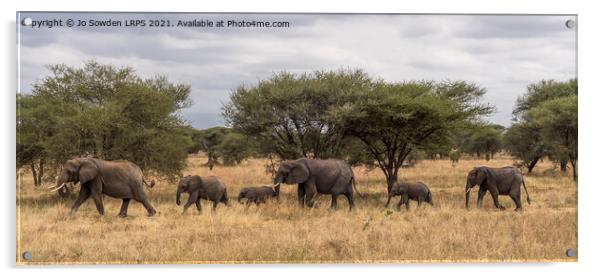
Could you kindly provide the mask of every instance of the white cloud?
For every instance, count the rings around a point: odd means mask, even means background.
[[[527,85],[543,79],[567,79],[575,76],[575,34],[564,27],[565,16],[456,16],[434,15],[223,15],[179,15],[157,15],[172,19],[211,18],[267,19],[291,22],[291,27],[283,29],[229,29],[217,30],[186,28],[150,29],[51,29],[21,29],[21,87],[28,92],[32,82],[46,75],[44,65],[60,63],[78,66],[91,59],[116,65],[132,66],[142,76],[165,74],[173,80],[191,85],[194,104],[190,111],[201,113],[219,113],[222,102],[226,102],[231,89],[241,84],[252,84],[280,70],[303,72],[321,69],[362,68],[372,75],[390,81],[421,79],[437,80],[460,79],[474,82],[488,89],[485,101],[495,104],[499,110],[490,120],[508,126],[515,99],[524,92]],[[37,17],[58,17],[62,14],[36,14]],[[82,14],[81,18],[92,18],[95,14]],[[122,13],[118,17],[128,17]]]

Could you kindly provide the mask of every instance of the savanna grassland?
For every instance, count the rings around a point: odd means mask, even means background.
[[[132,202],[126,219],[116,217],[122,201],[105,196],[105,216],[100,218],[92,201],[88,200],[73,217],[68,214],[76,195],[63,199],[43,188],[34,189],[31,173],[18,173],[17,206],[17,262],[21,264],[76,263],[298,263],[456,261],[576,261],[576,257],[567,259],[564,252],[570,248],[577,252],[577,187],[568,173],[550,170],[554,165],[548,161],[541,164],[525,179],[532,201],[530,206],[522,189],[523,212],[513,212],[514,205],[508,196],[500,196],[501,203],[509,209],[502,211],[494,209],[490,195],[486,194],[483,209],[476,209],[476,189],[471,193],[471,210],[464,209],[464,189],[466,174],[474,165],[501,166],[512,165],[512,159],[501,157],[490,161],[463,159],[454,168],[449,160],[424,160],[412,168],[404,168],[400,175],[402,180],[421,180],[429,186],[436,206],[423,205],[419,210],[412,201],[410,211],[383,208],[386,198],[386,187],[382,173],[378,170],[368,171],[363,168],[355,168],[358,189],[363,197],[356,196],[357,210],[348,213],[346,199],[341,195],[338,211],[329,210],[330,196],[322,195],[313,209],[299,209],[296,198],[296,185],[282,186],[280,204],[272,202],[258,207],[251,205],[248,209],[235,201],[241,187],[271,183],[271,177],[265,173],[265,160],[249,160],[236,167],[216,167],[211,171],[202,165],[205,161],[204,157],[190,156],[185,174],[217,175],[227,186],[231,203],[229,207],[219,204],[217,212],[212,213],[209,203],[203,201],[203,212],[199,215],[193,205],[184,216],[181,207],[175,204],[175,184],[160,182],[153,188],[147,190],[151,202],[159,213],[150,219],[140,203]],[[19,256],[25,250],[33,254],[33,261],[25,261]]]

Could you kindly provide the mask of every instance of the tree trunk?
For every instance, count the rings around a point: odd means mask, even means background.
[[[44,173],[44,162],[45,164],[44,158],[41,158],[39,161],[39,167],[38,174],[37,178],[38,178],[37,183],[38,187],[40,185],[42,185],[42,181]]]
[[[566,160],[561,160],[560,163],[560,168],[562,172],[566,172],[567,171],[567,167],[568,161]]]
[[[387,178],[387,193],[390,193],[395,182],[397,182],[398,178],[397,173],[390,172],[386,175],[390,177]]]
[[[578,178],[577,173],[577,164],[576,166],[577,161],[572,159],[571,158],[571,163],[573,175],[573,179],[576,183]]]
[[[38,182],[37,173],[35,167],[35,162],[33,161],[30,162],[30,167],[33,177],[34,182],[34,186],[39,186]]]
[[[532,160],[528,165],[528,173],[532,173],[532,171],[535,166],[538,162],[539,158],[536,158]]]

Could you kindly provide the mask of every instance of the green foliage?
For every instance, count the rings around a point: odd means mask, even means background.
[[[543,80],[538,83],[529,85],[527,88],[527,93],[523,96],[518,98],[513,114],[516,117],[520,118],[525,115],[527,111],[546,101],[567,96],[577,96],[578,92],[578,84],[577,79],[570,79],[569,81],[563,82],[552,80]]]
[[[240,163],[250,156],[252,153],[252,148],[247,137],[241,134],[232,132],[226,135],[223,140],[218,146],[218,151],[222,157],[224,165],[235,165]]]
[[[345,133],[361,140],[368,151],[386,176],[389,189],[397,179],[399,169],[410,153],[415,150],[428,149],[434,146],[449,143],[452,132],[469,122],[476,120],[480,116],[490,112],[491,108],[475,101],[482,95],[483,90],[475,86],[466,84],[454,85],[453,83],[435,84],[428,82],[411,82],[390,84],[381,82],[374,85],[372,90],[360,92],[355,103],[338,108],[333,115]]]
[[[568,162],[572,164],[574,180],[577,180],[577,167],[578,100],[578,86],[576,78],[563,82],[547,80],[528,86],[526,95],[518,99],[514,113],[515,128],[506,140],[513,155],[521,160],[523,164],[529,164],[531,169],[539,159],[545,155],[558,162],[563,166]],[[528,142],[519,142],[519,138],[529,138]]]
[[[281,159],[293,159],[301,157],[318,158],[343,158],[354,164],[365,164],[379,167],[385,174],[390,186],[397,178],[398,170],[411,153],[422,153],[427,150],[448,152],[452,144],[451,134],[458,128],[492,111],[491,107],[478,103],[486,90],[468,82],[411,82],[390,84],[380,81],[372,81],[364,72],[339,70],[331,72],[319,71],[307,74],[278,73],[252,87],[239,87],[231,95],[230,103],[224,107],[223,114],[227,121],[236,131],[249,136],[259,142],[258,151],[265,155],[277,154]]]
[[[332,72],[317,71],[305,74],[294,74],[283,72],[276,74],[269,79],[260,81],[256,86],[248,87],[241,86],[230,95],[230,102],[223,108],[223,114],[227,121],[236,131],[249,136],[259,143],[258,148],[264,155],[275,154],[282,159],[295,159],[301,157],[326,158],[344,156],[345,142],[343,134],[331,117],[330,112],[333,108],[343,106],[354,102],[358,92],[370,89],[370,80],[363,71],[340,71]]]
[[[494,157],[495,153],[501,151],[503,144],[502,134],[504,130],[503,126],[491,124],[478,124],[468,129],[468,135],[463,142],[462,147],[463,152],[475,155],[478,157],[485,154],[485,159],[488,160]]]
[[[504,148],[514,157],[518,158],[520,161],[520,166],[527,168],[530,174],[539,160],[546,156],[548,152],[541,136],[540,129],[532,124],[522,123],[516,123],[507,129],[504,135]]]
[[[544,142],[555,156],[566,159],[570,162],[573,168],[573,178],[577,179],[576,165],[578,157],[578,106],[577,95],[571,95],[549,100],[544,102],[528,111],[527,117],[532,121],[534,125],[541,128],[541,134]]]
[[[197,153],[198,151],[202,151],[206,153],[208,158],[207,165],[211,170],[215,164],[216,165],[220,164],[219,159],[221,158],[224,165],[228,166],[238,164],[252,155],[256,148],[252,140],[242,134],[234,132],[232,129],[224,127],[213,127],[202,130],[194,130],[192,134],[193,146],[189,149],[189,153]]]
[[[145,171],[151,171],[167,178],[175,178],[184,167],[186,160],[186,149],[192,144],[186,133],[182,130],[183,122],[178,112],[190,104],[188,97],[190,90],[189,86],[170,83],[166,78],[161,76],[148,79],[139,78],[131,68],[118,68],[108,65],[102,65],[92,61],[87,63],[81,69],[60,65],[48,66],[51,74],[34,84],[31,95],[24,95],[18,98],[17,123],[19,148],[23,149],[17,156],[21,163],[44,160],[55,169],[74,156],[90,156],[110,160],[124,159],[134,162]],[[33,149],[42,149],[43,155],[31,155]]]

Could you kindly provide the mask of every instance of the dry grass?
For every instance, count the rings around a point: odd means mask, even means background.
[[[577,250],[577,188],[568,175],[557,172],[550,176],[542,172],[552,166],[549,162],[538,166],[538,171],[525,179],[533,202],[527,206],[523,190],[524,212],[494,210],[489,193],[485,198],[484,209],[476,210],[476,191],[471,197],[471,210],[465,210],[463,189],[466,174],[474,165],[503,166],[513,164],[510,159],[498,158],[487,163],[481,160],[463,160],[454,168],[448,160],[424,161],[413,168],[402,170],[403,179],[423,181],[432,189],[435,207],[427,205],[417,209],[414,201],[409,212],[383,209],[387,190],[379,170],[368,172],[360,168],[355,169],[358,187],[364,198],[356,197],[357,210],[347,212],[347,200],[341,195],[338,211],[329,210],[330,196],[321,196],[315,209],[299,209],[296,199],[296,186],[283,186],[280,204],[272,203],[247,209],[233,201],[229,208],[220,204],[216,213],[212,213],[207,203],[201,215],[192,206],[187,215],[181,215],[182,206],[175,206],[175,184],[160,183],[149,191],[150,200],[159,213],[149,219],[141,204],[132,202],[127,219],[117,218],[121,200],[105,197],[106,216],[99,217],[91,200],[85,203],[74,217],[67,216],[75,197],[62,199],[44,189],[34,189],[30,175],[22,173],[18,185],[18,253],[32,251],[33,261],[16,260],[19,264],[58,263],[267,263],[275,262],[298,263],[438,261],[491,261],[552,260],[573,261],[577,258],[565,258],[567,248]],[[227,185],[230,198],[234,201],[240,187],[270,183],[270,177],[264,173],[263,160],[252,160],[236,167],[217,167],[211,172],[201,165],[201,157],[191,157],[186,173],[219,176]],[[502,195],[501,200],[504,206],[514,208],[510,198]]]

